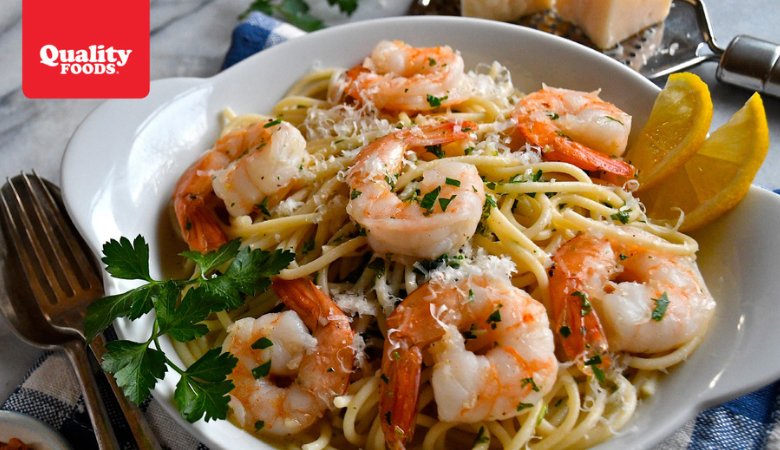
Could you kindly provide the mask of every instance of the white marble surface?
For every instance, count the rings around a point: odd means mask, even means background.
[[[22,40],[21,19],[21,0],[0,0],[0,180],[33,169],[49,180],[58,183],[61,156],[69,138],[79,123],[102,100],[33,100],[25,98],[22,92],[21,51]],[[181,76],[207,77],[219,72],[238,15],[252,0],[151,0],[151,79]],[[780,29],[777,25],[780,9],[780,0],[710,0],[708,4],[716,37],[722,47],[737,34],[745,34],[780,43]],[[0,404],[11,393],[40,352],[17,339],[10,331],[6,323],[0,318]],[[703,78],[710,87],[715,107],[713,127],[723,123],[749,98],[750,92],[720,84],[715,79],[715,64],[706,64],[691,70]],[[780,100],[765,97],[765,105],[770,124],[770,152],[755,181],[758,184],[775,189],[780,188]]]

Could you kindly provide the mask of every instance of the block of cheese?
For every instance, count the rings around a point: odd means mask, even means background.
[[[556,5],[557,14],[560,18],[580,27],[596,46],[603,49],[611,48],[617,43],[651,25],[663,21],[670,11],[671,0],[557,0]]]
[[[474,17],[503,21],[513,21],[518,19],[523,16],[531,14],[548,9],[552,9],[553,0],[461,0],[461,11],[463,16]]]

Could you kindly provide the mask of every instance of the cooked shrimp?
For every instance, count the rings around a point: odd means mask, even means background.
[[[228,240],[214,211],[217,206],[224,206],[230,215],[237,216],[250,213],[267,198],[272,202],[281,198],[301,175],[300,168],[311,158],[306,150],[306,143],[298,129],[286,122],[273,121],[258,123],[246,128],[236,130],[224,136],[186,170],[177,183],[173,196],[175,212],[185,240],[193,250],[204,252],[213,251]]]
[[[630,165],[617,158],[625,152],[629,134],[631,129],[631,116],[622,111],[612,104],[601,100],[595,91],[590,93],[549,87],[545,86],[542,90],[529,94],[521,99],[512,114],[517,123],[517,128],[527,141],[536,146],[544,148],[543,157],[549,160],[567,162],[588,171],[603,171],[626,177],[633,176],[634,170]]]
[[[404,299],[387,319],[388,337],[385,342],[382,370],[385,382],[381,386],[380,403],[381,424],[388,448],[403,448],[411,439],[415,424],[423,352],[429,351],[434,361],[432,383],[440,421],[474,422],[511,418],[521,413],[521,403],[537,403],[554,385],[557,374],[557,361],[554,354],[554,340],[544,306],[522,290],[511,285],[509,278],[489,269],[469,274],[448,267],[443,277],[435,277]]]
[[[223,350],[237,356],[239,362],[230,377],[236,387],[230,394],[230,407],[240,426],[251,430],[258,429],[276,435],[294,434],[308,427],[333,406],[333,399],[346,391],[353,363],[353,335],[348,319],[332,300],[309,281],[301,279],[285,280],[276,278],[273,284],[274,290],[291,310],[278,313],[270,313],[257,318],[241,319],[229,327]]]
[[[331,88],[331,97],[339,97],[344,94],[360,102],[370,102],[380,109],[395,111],[426,111],[463,102],[469,97],[468,80],[464,71],[464,62],[460,55],[448,46],[428,48],[419,48],[411,47],[400,41],[381,41],[364,62],[350,69],[342,80],[338,80]]]
[[[565,243],[553,257],[554,265],[550,279],[550,295],[555,325],[566,354],[572,360],[577,360],[581,367],[597,354],[602,361],[607,350],[635,353],[658,353],[679,347],[705,330],[714,312],[715,304],[692,257],[670,255],[589,233],[584,233]],[[643,232],[634,229],[634,234]]]
[[[347,175],[347,182],[351,190],[350,201],[346,210],[352,218],[366,229],[369,242],[374,252],[382,254],[388,253],[424,258],[434,258],[458,248],[465,244],[474,233],[478,224],[485,199],[483,183],[475,166],[466,163],[442,161],[425,171],[418,187],[420,192],[418,201],[403,201],[394,193],[392,184],[403,166],[406,149],[421,149],[425,146],[439,145],[467,138],[476,125],[470,122],[447,122],[442,124],[419,127],[398,131],[377,140],[363,148],[357,156]],[[438,194],[432,205],[423,205],[421,200],[428,194],[437,190]]]

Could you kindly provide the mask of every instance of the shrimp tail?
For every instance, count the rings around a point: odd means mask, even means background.
[[[567,242],[553,257],[554,265],[551,269],[549,284],[552,314],[561,346],[569,360],[575,361],[582,372],[589,375],[594,372],[593,366],[608,367],[610,362],[607,356],[608,345],[602,325],[597,313],[588,297],[586,286],[587,280],[598,279],[603,284],[609,277],[601,270],[594,270],[590,265],[599,268],[606,268],[606,264],[601,264],[599,260],[609,251],[609,243],[602,240],[589,240],[587,235],[581,235]]]
[[[332,407],[331,399],[336,395],[342,395],[346,390],[353,367],[354,357],[354,336],[349,319],[328,295],[323,292],[311,281],[303,278],[286,280],[277,277],[273,281],[273,288],[284,304],[298,315],[317,340],[319,349],[334,357],[318,357],[307,358],[301,362],[301,371],[319,375],[315,378],[305,378],[300,386],[316,394],[322,402],[322,407]]]
[[[314,330],[326,323],[331,319],[344,315],[333,300],[314,285],[312,281],[302,278],[287,280],[277,277],[272,281],[273,289],[285,305],[296,312],[310,330]]]
[[[588,374],[593,373],[592,366],[606,367],[610,364],[607,356],[608,346],[600,320],[596,312],[582,305],[586,300],[578,290],[570,293],[564,307],[554,311],[556,322],[559,326],[558,332],[565,353],[570,360],[575,361],[582,372]]]
[[[383,375],[380,392],[380,420],[386,443],[391,450],[405,449],[407,444],[411,441],[416,423],[418,398],[421,379],[422,357],[420,349],[416,346],[409,347],[405,342],[398,346],[386,346],[386,353],[383,359],[382,368]]]
[[[547,160],[569,163],[588,171],[601,171],[628,178],[633,177],[635,172],[633,166],[619,159],[610,157],[572,140],[564,135],[550,133],[548,129],[543,130],[539,128],[546,127],[538,122],[518,123],[518,129],[526,138],[530,142],[537,146],[549,148],[543,152],[543,157]]]
[[[448,121],[436,125],[410,129],[402,136],[410,147],[417,147],[444,144],[468,138],[470,133],[477,130],[478,125],[474,122],[470,121],[462,121],[458,122],[452,121]]]
[[[220,225],[213,208],[208,204],[209,202],[201,196],[186,196],[175,201],[176,216],[184,239],[189,245],[191,249],[202,253],[206,253],[217,249],[228,241],[226,234]]]

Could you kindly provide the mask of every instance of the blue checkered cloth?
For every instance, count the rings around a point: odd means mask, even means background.
[[[780,449],[780,381],[736,399],[705,411],[684,425],[674,434],[657,446],[655,450],[689,449],[693,450],[716,449]],[[65,436],[76,450],[97,450],[97,444],[75,376],[65,354],[46,352],[30,370],[22,384],[0,408],[29,414],[51,425]],[[234,30],[231,47],[222,66],[226,68],[259,51],[303,34],[301,30],[259,13],[252,13]],[[151,399],[140,406],[165,450],[208,450],[206,446],[196,440],[168,415],[155,400]],[[95,365],[96,373],[121,449],[131,450],[136,448],[132,436],[105,378]]]

